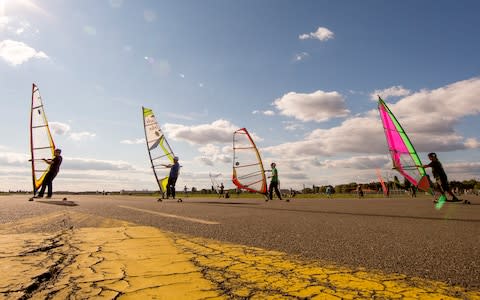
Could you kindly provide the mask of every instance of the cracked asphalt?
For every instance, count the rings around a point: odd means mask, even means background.
[[[159,203],[148,197],[126,197],[69,196],[69,201],[43,201],[27,202],[24,196],[0,196],[0,299],[258,299],[480,299],[479,281],[480,211],[480,199],[472,198],[472,206],[453,204],[437,210],[426,200],[398,199],[357,201],[353,200],[304,200],[268,203],[253,199],[201,199]]]

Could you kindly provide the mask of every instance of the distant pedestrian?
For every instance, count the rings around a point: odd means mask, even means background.
[[[330,198],[332,194],[332,188],[330,185],[326,187],[326,191],[327,197],[328,197]]]
[[[224,187],[223,182],[222,182],[219,188],[219,198],[223,197],[224,195]]]
[[[357,188],[357,194],[358,198],[362,198],[364,195],[364,193],[362,189],[361,185],[358,185]]]

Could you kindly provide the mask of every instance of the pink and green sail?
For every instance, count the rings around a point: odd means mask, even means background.
[[[383,123],[384,131],[388,145],[394,168],[416,187],[425,191],[430,191],[430,184],[424,168],[422,167],[422,163],[416,152],[416,151],[409,138],[400,124],[383,100],[379,96],[378,105],[379,112]]]

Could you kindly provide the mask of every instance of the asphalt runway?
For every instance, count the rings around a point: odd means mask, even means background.
[[[470,200],[472,204],[447,203],[440,209],[436,208],[429,197],[410,198],[316,199],[293,198],[291,202],[275,200],[267,202],[260,199],[232,198],[227,199],[207,198],[184,198],[181,203],[171,200],[158,203],[154,197],[132,196],[104,196],[68,195],[68,204],[57,199],[28,202],[28,196],[0,196],[0,224],[19,222],[25,219],[65,210],[100,217],[125,221],[141,225],[154,227],[170,232],[281,252],[289,256],[303,260],[357,269],[376,270],[388,274],[403,274],[407,276],[438,281],[476,291],[480,290],[480,197],[474,196],[462,197]],[[81,220],[64,220],[39,228],[31,227],[28,232],[51,232],[67,228],[95,227],[95,218]]]

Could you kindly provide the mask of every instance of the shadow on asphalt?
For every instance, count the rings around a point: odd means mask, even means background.
[[[59,205],[66,206],[77,206],[79,205],[72,201],[67,201],[63,200],[59,201],[51,200],[53,201],[35,201],[35,202],[47,204]]]

